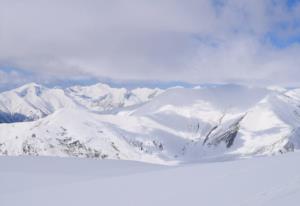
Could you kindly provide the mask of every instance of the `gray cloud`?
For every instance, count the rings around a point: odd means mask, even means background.
[[[116,81],[139,80],[182,81],[194,83],[207,82],[238,82],[260,84],[297,84],[300,73],[297,67],[300,62],[300,44],[289,40],[300,35],[300,8],[299,4],[290,9],[284,1],[262,0],[243,1],[245,0],[190,0],[186,1],[174,0],[133,0],[129,2],[124,0],[98,1],[94,0],[36,1],[0,0],[0,65],[11,66],[37,73],[45,77],[53,78],[87,76],[116,79]],[[278,42],[289,42],[282,46]]]

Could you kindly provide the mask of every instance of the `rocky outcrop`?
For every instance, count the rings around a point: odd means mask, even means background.
[[[220,124],[216,126],[213,127],[208,133],[205,138],[203,142],[203,145],[213,146],[217,146],[218,145],[222,142],[224,142],[227,148],[230,148],[233,144],[236,137],[238,133],[240,125],[240,123],[243,119],[245,116],[244,114],[243,116],[234,121],[227,126],[226,123],[224,126],[221,121]]]

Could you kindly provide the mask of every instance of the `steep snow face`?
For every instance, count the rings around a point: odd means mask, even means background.
[[[268,154],[272,153],[292,151],[295,149],[299,149],[300,137],[299,139],[300,117],[300,102],[285,95],[286,94],[271,93],[248,112],[241,124],[241,130],[240,137],[242,146],[236,152],[247,153],[253,153]]]
[[[69,156],[133,160],[164,164],[169,164],[248,157],[254,155],[268,155],[293,151],[300,148],[299,136],[300,132],[300,102],[297,96],[297,90],[269,89],[231,85],[208,87],[197,87],[192,89],[182,88],[173,88],[165,90],[140,88],[132,90],[121,88],[114,88],[101,84],[83,87],[79,86],[69,88],[65,90],[59,89],[50,89],[34,84],[30,84],[11,91],[2,93],[0,101],[2,122],[13,122],[13,117],[19,121],[30,120],[36,121],[5,124],[0,124],[0,153],[11,155],[42,155]]]

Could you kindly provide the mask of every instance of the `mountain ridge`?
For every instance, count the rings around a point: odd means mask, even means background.
[[[140,161],[161,164],[176,164],[200,161],[241,158],[264,155],[270,155],[291,152],[300,148],[300,103],[299,99],[300,93],[298,89],[290,90],[250,87],[238,85],[226,85],[210,87],[157,89],[141,88],[136,89],[114,88],[104,84],[98,84],[90,86],[74,86],[66,89],[58,88],[48,88],[38,84],[32,83],[0,94],[0,155],[33,155],[56,156],[72,156],[105,159],[120,159]]]

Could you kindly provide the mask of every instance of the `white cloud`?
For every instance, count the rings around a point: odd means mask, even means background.
[[[170,0],[137,0],[127,1],[123,0],[101,1],[94,0],[38,1],[30,0],[26,1],[2,0],[0,4],[0,64],[9,65],[39,73],[44,76],[51,75],[53,79],[70,76],[87,75],[123,80],[147,80],[201,82],[225,82],[236,81],[248,83],[273,84],[293,84],[297,82],[300,49],[296,43],[280,49],[266,40],[266,36],[270,33],[278,35],[282,38],[288,39],[292,36],[299,35],[299,27],[293,23],[299,16],[299,6],[289,10],[282,1],[260,0],[245,1],[237,0],[192,0],[188,1]]]

